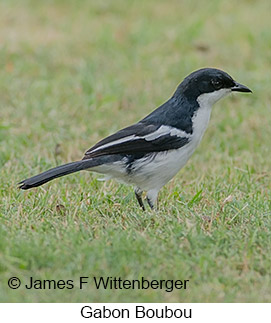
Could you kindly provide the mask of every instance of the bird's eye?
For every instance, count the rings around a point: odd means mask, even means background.
[[[216,90],[218,90],[223,87],[221,86],[223,85],[221,81],[219,80],[212,80],[211,82],[213,86]]]

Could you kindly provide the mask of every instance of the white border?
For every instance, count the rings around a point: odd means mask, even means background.
[[[0,321],[5,323],[14,322],[42,323],[44,322],[48,323],[61,322],[69,323],[84,322],[120,322],[132,321],[147,322],[167,322],[171,320],[182,322],[215,323],[221,323],[225,322],[240,323],[244,322],[248,323],[253,322],[267,323],[271,322],[271,304],[256,303],[244,304],[228,303],[224,304],[218,303],[211,303],[206,304],[202,303],[70,303],[2,303],[0,306]],[[165,319],[159,318],[145,319],[147,318],[136,319],[134,314],[136,306],[143,306],[147,309],[156,309],[160,310],[166,307],[173,309],[192,309],[192,318]],[[89,306],[93,309],[102,309],[104,305],[107,309],[123,309],[128,308],[130,312],[130,319],[103,318],[83,318],[81,315],[81,309],[85,306]]]

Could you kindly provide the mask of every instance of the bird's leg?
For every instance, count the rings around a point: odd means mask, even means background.
[[[156,203],[158,195],[158,191],[156,190],[151,190],[147,192],[147,201],[151,209],[152,209],[156,208]]]
[[[135,195],[138,202],[143,211],[145,211],[145,207],[142,199],[142,193],[143,193],[141,189],[137,188],[135,190]]]

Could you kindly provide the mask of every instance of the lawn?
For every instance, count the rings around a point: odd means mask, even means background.
[[[201,6],[197,0],[177,1],[127,1],[123,0],[93,1],[28,1],[2,0],[0,4],[0,164],[0,302],[271,302],[271,223],[270,180],[271,96],[270,92],[271,46],[270,1],[210,1]],[[18,181],[59,164],[80,159],[85,151],[103,137],[138,120],[166,100],[185,76],[194,70],[207,66],[221,68],[254,91],[252,95],[236,94],[218,103],[214,108],[209,127],[200,146],[184,169],[159,193],[159,211],[141,211],[134,198],[133,189],[113,181],[101,182],[96,174],[83,172],[64,177],[39,188],[24,192],[17,189]],[[160,279],[189,280],[188,289],[169,292],[162,290],[97,290],[92,283],[80,290],[78,284],[79,276]],[[7,280],[15,275],[25,285],[31,276],[35,279],[74,280],[74,289],[28,290],[22,286],[16,290],[8,289]]]

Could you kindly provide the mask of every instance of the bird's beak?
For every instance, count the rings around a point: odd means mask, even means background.
[[[253,93],[252,92],[248,87],[237,82],[235,82],[235,84],[231,89],[232,91],[243,92],[249,92]]]

